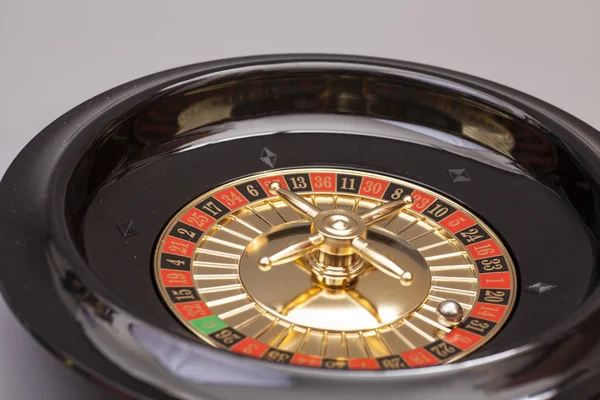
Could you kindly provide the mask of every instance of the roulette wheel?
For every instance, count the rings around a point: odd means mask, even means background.
[[[4,259],[0,277],[3,296],[27,329],[62,361],[124,398],[171,399],[302,399],[426,398],[499,399],[599,398],[600,298],[597,279],[600,138],[594,129],[566,113],[523,93],[474,77],[434,67],[384,59],[335,55],[275,55],[232,59],[187,66],[151,75],[102,93],[60,117],[26,145],[0,183],[0,246]]]

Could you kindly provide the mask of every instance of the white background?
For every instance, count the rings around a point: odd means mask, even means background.
[[[95,94],[140,76],[181,65],[226,57],[272,53],[307,52],[358,54],[400,59],[435,65],[468,73],[507,85],[548,101],[600,129],[599,95],[600,91],[600,1],[524,1],[448,0],[334,1],[202,1],[103,0],[99,1],[63,0],[43,1],[5,0],[0,3],[0,177],[20,150],[35,134],[60,115]],[[101,399],[112,398],[63,367],[42,349],[17,322],[0,299],[0,399]]]

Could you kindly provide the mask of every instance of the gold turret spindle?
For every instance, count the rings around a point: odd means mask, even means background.
[[[307,217],[311,220],[313,220],[315,216],[321,212],[321,210],[305,199],[297,194],[286,189],[282,188],[279,182],[274,182],[269,186],[271,193],[279,195],[282,200],[291,208],[295,211]]]
[[[368,240],[357,237],[352,242],[352,248],[362,257],[382,272],[396,279],[399,279],[402,285],[407,286],[412,284],[414,277],[410,272],[405,271],[385,255],[372,248]]]
[[[380,221],[394,216],[398,213],[405,208],[412,206],[414,199],[410,196],[405,196],[403,199],[390,202],[380,205],[364,212],[360,216],[364,223],[368,226],[370,226]]]
[[[293,261],[315,250],[323,244],[324,238],[321,234],[317,233],[318,234],[313,234],[304,239],[298,241],[290,245],[284,249],[276,253],[269,257],[264,257],[259,260],[259,268],[264,271],[269,271],[272,266],[282,264]]]

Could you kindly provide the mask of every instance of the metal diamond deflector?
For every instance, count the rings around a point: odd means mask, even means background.
[[[453,183],[466,183],[471,182],[471,179],[466,169],[449,169],[448,172],[451,179]]]
[[[534,284],[527,287],[525,291],[532,292],[538,294],[542,294],[551,290],[557,287],[557,285],[554,285],[541,282],[539,282]]]
[[[277,159],[277,155],[267,148],[265,146],[262,151],[260,158],[264,163],[268,165],[272,168],[274,167]]]
[[[140,233],[134,226],[134,222],[132,221],[127,221],[129,222],[122,223],[117,225],[117,227],[124,238],[128,238],[136,235]]]

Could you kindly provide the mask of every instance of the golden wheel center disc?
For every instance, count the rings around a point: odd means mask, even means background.
[[[488,340],[500,329],[514,303],[514,266],[502,244],[492,231],[468,211],[451,201],[420,187],[383,176],[348,170],[319,168],[275,172],[249,177],[218,188],[196,200],[179,213],[166,229],[157,252],[157,277],[164,297],[178,317],[203,339],[213,345],[252,356],[310,366],[327,366],[325,362],[300,362],[298,356],[347,363],[353,359],[379,360],[404,354],[396,367],[419,366],[451,361],[465,356]],[[189,276],[179,267],[185,264],[177,256],[190,256]],[[359,368],[372,368],[376,364],[363,362]]]
[[[365,199],[338,196],[338,209],[320,212],[313,222],[303,221],[285,223],[258,236],[249,244],[241,259],[239,268],[242,285],[252,298],[265,309],[282,320],[307,329],[332,332],[367,331],[391,324],[414,310],[423,303],[429,293],[431,280],[428,266],[423,257],[403,239],[379,227],[373,227],[369,231],[358,215],[350,210],[358,200],[370,205]],[[399,276],[390,278],[356,253],[350,243],[358,237],[363,242],[368,235],[368,246],[378,256],[387,255],[388,260],[400,265],[412,274],[412,279],[406,287],[399,287]],[[261,259],[280,254],[280,265],[260,269]],[[286,204],[276,200],[268,206],[283,208]],[[319,234],[324,240],[316,241]]]

